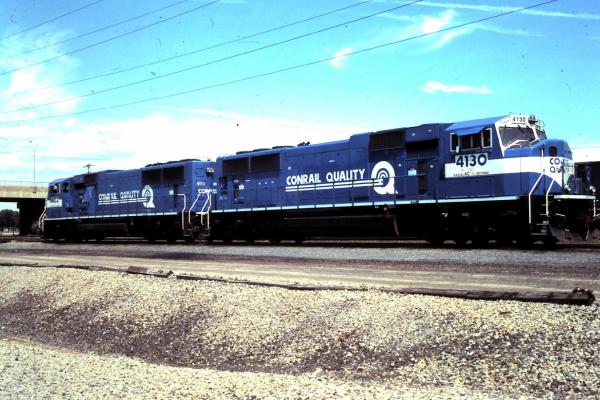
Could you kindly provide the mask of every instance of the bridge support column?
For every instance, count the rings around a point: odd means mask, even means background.
[[[44,208],[44,199],[22,199],[17,202],[17,206],[19,210],[20,216],[20,235],[28,235],[32,233],[32,228],[35,222],[36,226],[38,221],[38,220],[42,213]]]

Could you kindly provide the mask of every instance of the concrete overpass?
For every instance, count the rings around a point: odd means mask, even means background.
[[[37,223],[38,219],[42,213],[44,208],[44,201],[47,191],[47,183],[37,182],[34,186],[32,182],[16,181],[0,181],[0,202],[16,202],[20,215],[20,231],[22,235],[31,233],[33,223]]]

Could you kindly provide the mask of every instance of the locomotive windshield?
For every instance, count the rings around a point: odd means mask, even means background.
[[[534,132],[532,128],[526,127],[500,127],[499,131],[501,140],[504,147],[525,147],[529,146],[531,142],[535,141],[537,139]]]

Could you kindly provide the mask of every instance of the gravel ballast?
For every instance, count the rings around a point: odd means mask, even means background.
[[[597,304],[588,307],[509,302],[490,302],[373,292],[324,291],[308,292],[223,283],[166,279],[119,273],[47,268],[2,267],[0,271],[0,398],[47,398],[51,397],[90,398],[368,398],[593,398],[600,395],[600,362],[597,355],[600,339],[600,310]]]

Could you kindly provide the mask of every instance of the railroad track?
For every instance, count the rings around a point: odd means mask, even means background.
[[[440,249],[450,251],[454,250],[471,249],[478,250],[495,249],[519,251],[524,250],[513,245],[509,246],[491,242],[485,246],[476,246],[469,243],[463,246],[458,246],[449,240],[438,246],[432,246],[425,241],[419,240],[354,240],[318,239],[297,243],[293,241],[284,241],[278,244],[273,244],[266,240],[262,241],[233,241],[227,244],[220,242],[215,242],[211,244],[204,242],[188,243],[181,241],[171,245],[165,241],[159,241],[151,243],[141,238],[108,238],[98,242],[94,241],[82,242],[92,245],[105,245],[134,244],[156,246],[181,246],[242,247],[246,246],[251,247],[314,247],[337,248],[379,248],[400,249],[404,248],[411,249]],[[537,243],[525,250],[552,251],[570,250],[574,252],[578,249],[587,250],[596,250],[600,252],[600,243],[579,244],[560,243],[549,249],[541,243]],[[44,242],[39,236],[0,236],[0,243],[15,242]],[[47,241],[45,242],[58,245],[69,244],[63,241],[55,242]]]
[[[331,287],[389,290],[410,292],[419,289],[422,293],[433,294],[455,290],[480,293],[479,297],[503,297],[495,293],[571,293],[575,287],[596,292],[600,290],[600,251],[581,249],[564,249],[557,252],[533,250],[521,251],[497,248],[485,249],[428,248],[415,243],[383,248],[380,243],[353,243],[348,248],[331,243],[308,243],[301,246],[293,245],[270,246],[265,244],[239,244],[224,246],[190,245],[150,245],[145,242],[125,241],[111,241],[98,244],[75,244],[32,242],[11,242],[0,246],[0,265],[17,265],[98,269],[165,271],[171,274],[258,284],[306,287]]]

